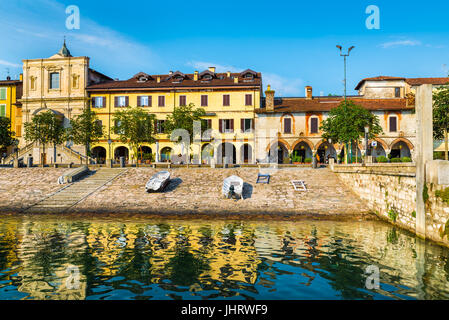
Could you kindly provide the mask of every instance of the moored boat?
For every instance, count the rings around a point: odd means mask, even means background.
[[[222,194],[227,198],[234,198],[238,199],[242,198],[243,186],[243,179],[237,176],[233,175],[223,180]]]
[[[152,192],[161,191],[165,188],[168,183],[170,179],[170,173],[167,171],[160,171],[153,175],[148,181],[145,186],[146,192]]]

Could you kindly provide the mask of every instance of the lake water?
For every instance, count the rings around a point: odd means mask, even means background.
[[[0,230],[0,299],[449,299],[449,250],[425,242],[382,222],[374,221],[350,222],[318,221],[279,222],[269,221],[209,221],[100,218],[86,218],[34,216],[30,217],[1,217]],[[379,287],[375,286],[375,271],[379,270]]]

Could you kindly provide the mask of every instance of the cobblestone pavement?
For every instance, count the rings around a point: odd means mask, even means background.
[[[62,186],[57,183],[57,179],[68,168],[20,168],[16,169],[12,168],[0,168],[0,212],[15,212],[30,206],[43,199],[60,189]]]
[[[345,216],[364,216],[368,214],[368,209],[358,198],[355,194],[340,182],[335,174],[328,169],[292,168],[285,168],[270,171],[272,175],[269,185],[256,183],[258,168],[243,168],[221,169],[199,168],[180,168],[168,169],[171,173],[171,182],[163,193],[146,193],[144,187],[147,181],[153,174],[162,169],[144,168],[130,168],[126,173],[104,186],[74,207],[75,212],[133,213],[164,214],[240,214],[244,213],[263,214],[269,214]],[[240,176],[245,182],[244,200],[236,200],[223,199],[221,193],[223,179],[234,174]],[[290,183],[291,179],[304,180],[308,188],[307,192],[295,191]],[[271,169],[260,169],[266,171]]]

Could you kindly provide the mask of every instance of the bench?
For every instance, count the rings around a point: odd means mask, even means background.
[[[258,183],[262,183],[269,184],[270,179],[270,175],[268,174],[263,174],[259,173],[257,179],[256,184]]]

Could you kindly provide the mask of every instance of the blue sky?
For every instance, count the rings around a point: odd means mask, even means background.
[[[140,71],[151,73],[165,73],[178,70],[188,73],[215,65],[219,71],[237,71],[249,68],[262,72],[264,85],[271,84],[277,96],[304,96],[304,85],[313,85],[314,95],[343,94],[343,62],[335,45],[340,44],[345,47],[356,46],[348,61],[348,94],[355,94],[354,88],[361,78],[380,75],[414,77],[447,76],[449,71],[449,24],[447,20],[449,1],[434,1],[427,3],[413,0],[377,1],[352,0],[346,1],[263,1],[244,0],[210,1],[151,1],[59,0],[0,0],[0,78],[6,78],[8,68],[12,77],[20,73],[22,59],[49,57],[60,49],[64,36],[73,55],[91,57],[91,67],[114,78],[126,79]],[[77,5],[80,10],[81,24],[79,30],[68,30],[65,25],[67,15],[64,11],[68,5]],[[364,12],[370,4],[380,8],[380,30],[368,30],[364,23],[369,15]]]

